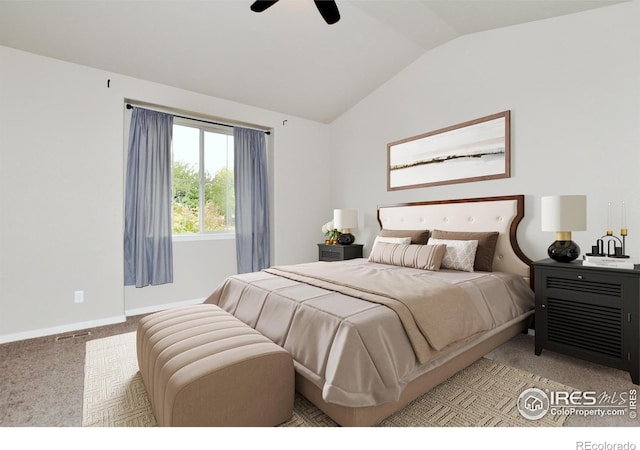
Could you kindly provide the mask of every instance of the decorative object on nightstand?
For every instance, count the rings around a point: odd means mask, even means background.
[[[582,195],[562,195],[560,196],[546,196],[541,198],[542,231],[552,231],[556,233],[556,239],[548,248],[548,253],[549,257],[558,262],[571,262],[580,256],[580,247],[572,240],[571,231],[582,231],[586,230],[586,196]]]
[[[622,202],[621,209],[621,220],[620,237],[613,234],[613,228],[611,224],[612,205],[609,201],[607,209],[607,229],[604,235],[596,241],[596,245],[592,247],[591,253],[585,254],[584,260],[584,264],[587,265],[633,269],[634,265],[629,256],[625,254],[626,250],[626,237],[628,233],[626,222],[626,207],[624,202]]]
[[[334,225],[334,221],[332,220],[323,225],[321,228],[326,237],[325,244],[334,245],[338,243],[338,238],[340,233]]]
[[[334,209],[334,220],[333,220],[335,228],[339,230],[340,234],[338,237],[338,243],[342,245],[351,245],[355,240],[354,235],[350,233],[350,229],[358,227],[358,209]]]
[[[540,355],[543,349],[565,354],[593,362],[628,371],[634,384],[640,384],[640,265],[631,270],[626,269],[585,266],[582,262],[560,263],[547,259],[533,263],[535,284],[535,354]]]

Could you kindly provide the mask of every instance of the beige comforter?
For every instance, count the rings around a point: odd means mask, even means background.
[[[421,278],[401,273],[380,270],[362,265],[340,265],[327,262],[314,263],[268,268],[266,272],[387,306],[396,312],[405,330],[420,363],[426,363],[429,355],[429,345],[436,350],[441,350],[451,343],[485,330],[487,325],[465,291],[456,285],[433,278]]]
[[[495,330],[532,311],[534,304],[532,291],[520,277],[497,273],[468,273],[449,271],[432,272],[368,263],[365,259],[341,262],[317,263],[283,267],[230,277],[208,298],[206,302],[217,304],[274,341],[292,354],[297,371],[322,389],[324,400],[346,406],[369,406],[397,400],[407,383],[472,342],[484,330]],[[353,281],[354,273],[369,274],[369,281]],[[462,327],[453,326],[457,321],[464,322]],[[442,308],[451,301],[453,308]],[[427,300],[422,295],[432,296]]]

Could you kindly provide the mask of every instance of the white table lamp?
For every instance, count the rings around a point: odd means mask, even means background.
[[[344,245],[349,245],[355,242],[355,237],[351,234],[350,230],[358,227],[358,209],[334,209],[334,227],[342,233],[338,238],[338,243]]]
[[[586,196],[582,195],[562,195],[560,196],[548,196],[542,197],[541,202],[542,231],[552,231],[556,233],[556,240],[548,247],[548,254],[550,258],[560,262],[569,262],[574,260],[580,256],[580,248],[572,239],[571,231],[582,231],[586,230]]]

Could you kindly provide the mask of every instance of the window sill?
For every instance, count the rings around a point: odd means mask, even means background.
[[[172,235],[172,241],[175,242],[203,241],[216,240],[235,240],[235,233],[205,233],[201,234],[196,234]]]

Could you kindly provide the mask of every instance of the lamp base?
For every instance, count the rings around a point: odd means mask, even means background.
[[[355,237],[353,234],[349,233],[343,233],[339,235],[338,239],[338,243],[342,245],[350,245],[354,243],[355,241]]]
[[[574,241],[570,240],[555,240],[548,248],[548,254],[550,258],[556,261],[561,262],[570,262],[576,259],[580,256],[580,248]]]

